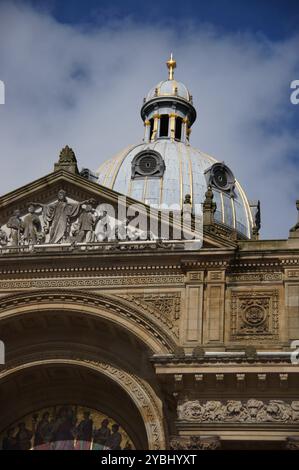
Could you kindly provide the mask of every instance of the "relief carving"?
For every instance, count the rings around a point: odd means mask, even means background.
[[[152,314],[168,327],[173,333],[177,338],[179,333],[178,328],[178,321],[180,317],[181,303],[181,296],[179,292],[175,293],[169,294],[139,294],[119,295],[119,297],[129,300],[129,301],[141,306]]]
[[[57,200],[54,204],[44,205],[40,205],[43,207],[44,233],[49,235],[49,244],[68,242],[70,238],[71,224],[80,216],[83,204],[89,204],[91,201],[85,201],[78,203],[70,203],[66,196],[66,192],[62,189],[58,191]]]
[[[229,275],[229,280],[232,282],[252,281],[256,282],[267,281],[281,281],[282,279],[282,273],[280,272],[259,272],[255,273],[234,273]]]
[[[19,210],[15,210],[13,216],[10,217],[7,223],[7,227],[9,230],[9,234],[8,239],[10,243],[12,246],[16,246],[20,244],[21,240],[22,234],[24,231],[24,226],[23,222],[21,218],[21,214]]]
[[[180,420],[197,422],[217,422],[226,423],[230,422],[243,423],[268,423],[272,422],[279,423],[299,423],[299,401],[293,401],[289,403],[279,400],[271,400],[267,402],[257,399],[252,398],[245,402],[238,400],[229,400],[225,403],[220,401],[213,400],[204,402],[198,400],[188,401],[178,405],[178,417]]]
[[[52,203],[44,204],[37,202],[30,203],[26,213],[22,215],[19,209],[15,210],[5,226],[0,227],[0,247],[14,247],[47,244],[55,244],[98,243],[110,241],[124,241],[157,240],[153,233],[144,231],[136,227],[131,223],[134,217],[117,220],[114,216],[110,216],[103,206],[95,207],[99,204],[93,198],[79,202],[68,199],[66,190],[60,189],[57,195],[57,200]],[[124,245],[117,248],[124,250],[133,248],[130,246]],[[159,248],[169,248],[169,246],[159,242]],[[155,242],[154,249],[158,248]]]
[[[0,280],[0,289],[29,289],[34,288],[38,289],[51,288],[93,288],[102,287],[125,286],[152,285],[158,285],[183,284],[184,278],[182,275],[172,276],[156,276],[107,276],[93,278],[73,278],[39,279],[28,279]]]
[[[250,293],[246,291],[233,291],[231,299],[231,338],[235,340],[250,340],[254,337],[258,339],[266,338],[269,339],[278,339],[278,290],[273,290],[271,291],[263,291]]]

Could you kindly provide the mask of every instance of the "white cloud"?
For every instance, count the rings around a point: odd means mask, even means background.
[[[179,35],[174,27],[156,24],[151,26],[138,25],[128,19],[120,23],[107,23],[105,27],[82,28],[60,24],[47,13],[37,12],[27,6],[9,2],[0,6],[0,78],[6,84],[6,104],[0,107],[0,147],[2,167],[0,193],[6,193],[51,171],[61,148],[67,143],[75,150],[80,165],[94,169],[102,162],[127,145],[142,140],[143,128],[139,113],[143,97],[152,86],[166,76],[165,60],[172,49],[178,61],[176,77],[185,82],[192,92],[199,116],[192,133],[192,144],[226,162],[233,170],[251,199],[261,199],[262,209],[263,235],[269,237],[286,237],[296,218],[295,199],[299,197],[298,163],[294,160],[299,147],[298,127],[291,126],[291,117],[298,109],[290,104],[290,82],[299,77],[297,45],[299,37],[280,42],[271,42],[266,37],[246,34],[220,34],[212,27],[195,28],[192,24],[180,24]]]

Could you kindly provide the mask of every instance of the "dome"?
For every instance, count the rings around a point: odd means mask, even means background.
[[[186,195],[190,195],[193,214],[201,214],[207,188],[211,185],[217,209],[214,216],[216,221],[236,231],[244,237],[251,238],[253,223],[250,205],[244,192],[230,169],[223,163],[218,162],[214,158],[190,145],[189,140],[192,126],[196,119],[196,111],[192,103],[192,98],[186,86],[182,83],[174,79],[174,71],[176,63],[172,56],[166,63],[169,71],[167,80],[162,81],[147,94],[141,109],[141,116],[144,122],[144,140],[139,144],[126,148],[110,160],[102,164],[97,171],[98,183],[112,189],[117,192],[131,197],[161,210],[177,210],[181,212]]]
[[[143,143],[128,147],[112,158],[101,165],[96,172],[98,176],[98,183],[111,189],[157,208],[164,209],[181,208],[186,194],[191,194],[192,208],[194,213],[200,213],[208,186],[206,173],[217,161],[211,156],[184,143],[160,139],[151,143]],[[246,196],[239,183],[235,180],[234,198],[228,193],[213,187],[214,200],[216,204],[215,221],[237,230],[243,236],[251,238],[252,218],[249,204]],[[162,156],[165,166],[165,170],[163,176],[159,178],[147,177],[132,179],[132,162],[136,156],[149,151],[153,151]]]
[[[160,81],[155,87],[150,90],[145,99],[145,102],[147,102],[158,97],[168,97],[173,96],[181,98],[189,102],[192,102],[192,97],[187,88],[183,83],[175,80],[171,80],[167,79],[169,80]]]

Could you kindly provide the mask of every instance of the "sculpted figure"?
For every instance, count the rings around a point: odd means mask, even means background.
[[[290,231],[293,232],[295,232],[299,230],[299,200],[296,201],[296,206],[298,213],[298,220],[294,227],[292,227]]]
[[[87,204],[83,207],[83,211],[80,215],[74,227],[73,235],[75,236],[75,242],[84,243],[82,242],[90,243],[96,241],[95,231],[95,227],[99,219],[99,217],[95,209],[93,209],[91,204]]]
[[[97,229],[96,240],[97,241],[101,242],[109,240],[114,239],[114,231],[110,221],[110,218],[107,211],[105,210],[104,210],[100,213],[98,221],[96,224]]]
[[[24,218],[23,222],[24,226],[23,238],[24,242],[31,244],[36,244],[43,240],[43,236],[41,224],[39,217],[36,212],[36,207],[34,204],[30,204],[28,208],[28,214]]]
[[[46,205],[39,204],[43,208],[44,228],[45,234],[49,233],[49,243],[55,244],[69,241],[71,224],[80,214],[82,205],[88,203],[88,201],[83,201],[80,203],[69,203],[66,196],[66,191],[60,190],[58,193],[58,201],[52,204]]]
[[[23,231],[24,231],[24,225],[21,216],[20,210],[16,209],[18,210],[15,210],[12,217],[11,216],[8,222],[7,221],[7,226],[10,230],[10,234],[9,237],[12,246],[17,246],[20,244]]]
[[[0,229],[0,246],[6,246],[8,242],[8,238],[6,232],[4,230]]]
[[[134,217],[129,218],[129,216],[122,221],[117,224],[115,232],[116,238],[117,239],[121,241],[132,240],[136,240],[139,238],[139,234],[137,229],[131,225],[130,224],[131,221]]]

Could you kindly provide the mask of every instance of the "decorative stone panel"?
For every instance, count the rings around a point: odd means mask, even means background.
[[[231,339],[234,340],[273,339],[278,339],[279,335],[279,312],[278,308],[279,298],[278,290],[272,290],[251,292],[245,291],[233,291],[231,297]]]
[[[133,294],[119,295],[117,296],[132,302],[137,306],[140,305],[145,310],[152,314],[168,327],[177,338],[179,334],[178,327],[178,321],[180,317],[181,307],[181,296],[180,292],[175,292],[173,293],[145,294]]]

